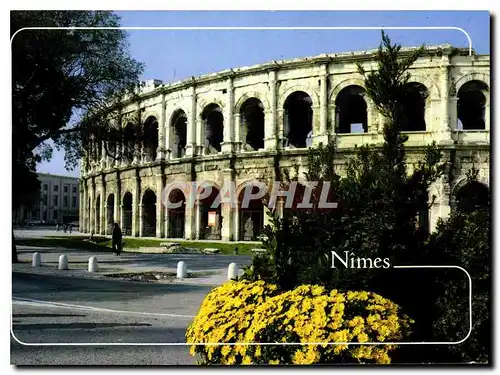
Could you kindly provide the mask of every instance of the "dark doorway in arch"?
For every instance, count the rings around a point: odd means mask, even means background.
[[[488,187],[481,183],[477,181],[471,181],[459,189],[456,195],[457,210],[468,213],[482,208],[488,207],[490,199],[489,196],[489,191]]]
[[[168,229],[167,238],[185,238],[185,197],[183,193],[180,189],[173,189],[169,194],[169,204],[179,205],[176,207],[165,207],[168,211]]]
[[[114,209],[115,199],[114,194],[110,194],[107,199],[106,212],[106,221],[107,225],[106,230],[106,234],[111,234],[113,229],[114,219]]]
[[[200,239],[215,240],[220,240],[221,238],[222,225],[221,206],[219,196],[219,190],[215,186],[211,186],[211,192],[209,196],[199,201],[198,203],[200,214],[200,230],[199,237]],[[206,186],[200,186],[199,191],[198,189],[199,194],[204,194],[204,190],[208,187]],[[211,208],[216,200],[216,207]],[[218,205],[216,199],[219,200]]]
[[[240,111],[240,117],[241,125],[240,129],[241,133],[241,139],[243,142],[243,146],[244,150],[253,151],[264,148],[264,107],[261,101],[256,98],[248,98],[242,105]]]
[[[475,80],[474,81],[470,81],[462,85],[458,93],[457,112],[458,118],[462,125],[462,130],[483,130],[486,128],[485,123],[485,113],[486,97],[484,93],[488,91],[488,86],[483,82]]]
[[[187,116],[183,110],[177,110],[172,119],[171,125],[172,133],[171,132],[172,140],[172,147],[171,154],[173,158],[180,158],[184,156],[186,151],[187,137]]]
[[[96,200],[95,211],[95,232],[96,234],[100,233],[100,225],[101,219],[100,215],[101,199],[100,195],[98,195]]]
[[[284,123],[285,147],[302,148],[306,147],[308,138],[312,137],[312,121],[313,117],[312,104],[312,99],[307,93],[300,91],[296,91],[288,96],[284,104]]]
[[[124,131],[123,141],[124,143],[124,153],[123,157],[127,163],[131,163],[132,162],[134,157],[136,137],[134,124],[129,123],[125,126]]]
[[[264,226],[264,205],[262,199],[254,199],[249,201],[247,207],[243,207],[244,203],[243,201],[245,193],[248,194],[256,194],[259,190],[258,186],[247,185],[240,193],[238,197],[238,201],[239,213],[238,217],[239,223],[239,241],[257,241],[262,233],[262,230]]]
[[[205,107],[202,113],[201,117],[204,123],[204,134],[205,142],[204,140],[205,153],[209,154],[219,152],[221,151],[221,144],[223,141],[223,137],[224,119],[221,107],[219,105],[212,103]]]
[[[426,131],[426,126],[425,119],[426,101],[429,95],[426,87],[423,84],[412,82],[405,85],[401,99],[402,108],[401,119],[401,129],[404,131]]]
[[[153,191],[148,189],[143,195],[142,204],[142,237],[156,237],[156,204],[157,202],[156,195]]]
[[[124,235],[131,235],[132,233],[132,193],[128,192],[124,194],[123,199],[122,209],[123,211],[123,215],[122,230]]]
[[[155,117],[151,116],[147,118],[144,124],[144,135],[143,140],[144,152],[146,161],[152,161],[156,160],[158,144],[159,139],[158,132],[158,123]]]
[[[365,89],[363,87],[356,85],[352,85],[342,89],[337,96],[335,101],[336,121],[339,133],[359,133],[368,132],[367,117],[367,105],[364,97],[366,93]]]

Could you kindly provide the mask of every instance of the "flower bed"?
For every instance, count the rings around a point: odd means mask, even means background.
[[[367,345],[327,344],[354,342],[362,343],[373,342],[392,342],[401,340],[408,335],[411,321],[407,316],[401,314],[397,305],[377,294],[363,291],[357,292],[349,291],[344,293],[336,290],[329,291],[319,286],[304,285],[288,292],[280,293],[275,285],[267,284],[262,281],[253,282],[243,281],[230,281],[210,292],[204,300],[197,315],[186,332],[187,343],[200,344],[233,343],[233,345],[191,345],[191,354],[199,356],[201,364],[305,364],[328,363],[390,363],[389,353],[395,349],[397,345]],[[299,343],[294,345],[237,345],[239,343]]]

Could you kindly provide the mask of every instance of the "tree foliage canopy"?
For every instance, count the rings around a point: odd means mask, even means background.
[[[96,29],[88,30],[70,29],[73,27],[97,27],[110,28],[119,26],[119,17],[110,12],[100,11],[13,11],[11,15],[12,61],[13,135],[13,161],[15,166],[22,168],[26,173],[14,177],[14,183],[21,182],[28,171],[35,171],[37,162],[50,159],[53,150],[43,142],[52,140],[56,148],[63,148],[66,152],[66,165],[70,168],[75,166],[81,154],[81,142],[89,124],[81,121],[86,114],[99,108],[103,108],[138,82],[143,66],[131,57],[128,50],[127,35],[123,30]],[[69,29],[22,29],[26,27],[60,27]]]

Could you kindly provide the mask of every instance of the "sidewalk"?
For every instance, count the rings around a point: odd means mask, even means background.
[[[181,279],[159,279],[157,283],[165,283],[209,285],[217,286],[223,284],[227,279],[228,265],[233,262],[239,263],[240,267],[245,264],[249,264],[251,260],[241,256],[213,255],[185,254],[136,254],[124,253],[120,256],[115,256],[111,253],[93,252],[82,250],[24,246],[18,246],[18,253],[19,259],[22,263],[12,264],[12,272],[18,272],[69,277],[91,278],[105,280],[116,280],[116,278],[107,277],[106,274],[152,272],[176,274],[178,261],[186,262],[188,273],[200,273],[200,277]],[[61,254],[66,254],[68,258],[69,270],[57,270],[58,260]],[[88,272],[88,261],[91,256],[95,256],[98,260],[99,272],[95,273]],[[39,251],[42,261],[42,267],[31,267],[32,254]]]

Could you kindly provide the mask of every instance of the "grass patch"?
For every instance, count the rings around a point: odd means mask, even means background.
[[[15,240],[16,245],[27,246],[64,248],[102,251],[112,251],[111,239],[103,236],[94,236],[94,242],[88,242],[88,236],[74,236],[68,237],[50,236],[52,237],[35,238],[37,239],[21,238]],[[251,249],[256,248],[261,248],[262,244],[246,243],[224,243],[205,241],[207,242],[162,239],[154,239],[132,238],[128,237],[124,239],[126,249],[137,249],[141,247],[157,247],[164,242],[173,242],[178,243],[185,247],[190,248],[202,249],[207,248],[219,248],[222,254],[234,254],[235,247],[238,247],[238,255],[252,255]]]

